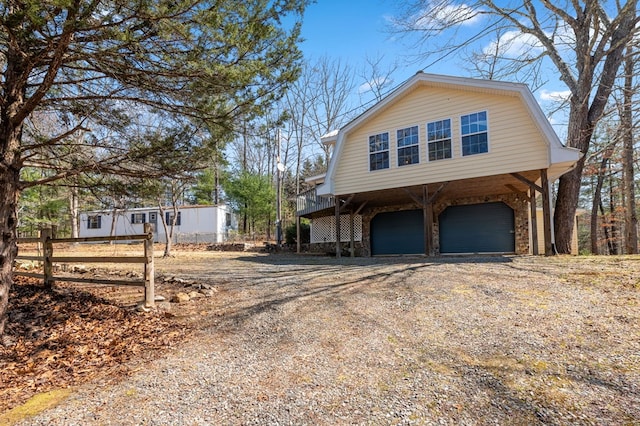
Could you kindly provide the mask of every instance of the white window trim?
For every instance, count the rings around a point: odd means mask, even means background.
[[[420,147],[422,138],[421,137],[421,128],[420,124],[414,124],[406,126],[399,127],[394,131],[395,139],[395,145],[396,149],[395,154],[396,154],[395,163],[397,168],[417,165],[421,163],[421,151]],[[402,165],[398,164],[399,158],[399,150],[397,133],[399,130],[403,130],[407,129],[417,127],[417,132],[418,140],[416,145],[418,148],[418,162],[409,164]]]
[[[489,111],[485,109],[486,110],[477,110],[462,114],[458,117],[459,141],[459,146],[460,158],[470,158],[478,156],[482,156],[491,153],[491,142],[490,128],[491,130],[490,121],[490,116]],[[473,154],[467,155],[463,155],[463,146],[462,142],[463,136],[469,136],[462,134],[462,124],[461,120],[463,116],[467,116],[476,113],[480,113],[485,111],[487,119],[487,151],[482,153]],[[479,134],[484,132],[478,132],[473,134]]]
[[[425,122],[425,153],[427,163],[441,162],[451,160],[455,158],[455,125],[454,121],[456,121],[451,117],[445,117],[436,119]],[[446,120],[450,120],[450,127],[451,133],[450,137],[451,143],[451,157],[447,158],[432,160],[429,159],[429,143],[431,142],[428,138],[428,124],[433,123]]]
[[[370,133],[366,136],[367,159],[369,172],[377,172],[387,170],[393,168],[393,158],[392,151],[391,147],[393,146],[392,133],[394,132],[387,130],[382,131]],[[373,136],[384,134],[384,133],[388,133],[388,147],[387,151],[389,155],[389,168],[384,168],[373,170],[371,168],[371,154],[384,152],[386,151],[382,151],[370,152],[370,145],[369,138]]]

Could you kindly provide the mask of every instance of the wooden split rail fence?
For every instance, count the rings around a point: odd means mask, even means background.
[[[154,280],[153,236],[151,225],[147,223],[144,229],[145,234],[119,236],[72,238],[55,238],[54,229],[43,229],[39,238],[19,238],[17,243],[39,243],[42,247],[42,255],[18,255],[17,260],[40,261],[43,266],[43,272],[39,273],[20,271],[14,271],[14,275],[41,278],[46,288],[51,288],[55,281],[127,286],[144,286],[145,306],[153,308],[155,299]],[[77,262],[88,263],[128,263],[144,265],[144,280],[126,280],[91,278],[82,278],[71,276],[54,276],[54,263],[75,263]],[[54,256],[54,245],[64,243],[95,242],[111,242],[113,241],[142,241],[144,248],[144,256],[118,256],[88,257]]]

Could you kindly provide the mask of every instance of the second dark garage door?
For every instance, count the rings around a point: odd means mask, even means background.
[[[439,216],[440,236],[440,253],[511,253],[515,251],[514,212],[510,207],[501,202],[447,207]]]

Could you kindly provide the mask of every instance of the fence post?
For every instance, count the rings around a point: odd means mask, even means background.
[[[154,274],[154,262],[153,239],[152,227],[150,223],[144,223],[144,231],[147,235],[147,237],[144,241],[144,252],[145,262],[144,269],[145,291],[145,298],[144,302],[146,307],[155,307]]]
[[[40,236],[42,244],[43,250],[43,264],[44,286],[49,289],[53,287],[54,282],[52,277],[53,275],[52,259],[53,255],[52,233],[52,229],[48,228],[44,228],[41,232]]]

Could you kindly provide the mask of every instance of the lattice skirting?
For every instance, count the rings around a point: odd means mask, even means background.
[[[336,233],[335,228],[335,216],[326,216],[318,218],[312,220],[311,225],[311,243],[335,242],[335,237]],[[340,215],[340,242],[349,242],[351,233],[350,226],[350,215]],[[362,215],[354,215],[354,241],[362,241]]]

